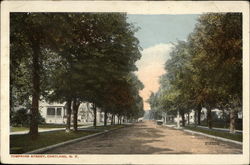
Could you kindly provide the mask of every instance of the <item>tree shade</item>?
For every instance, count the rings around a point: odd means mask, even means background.
[[[38,134],[37,120],[39,104],[39,101],[42,97],[48,101],[67,102],[68,120],[67,128],[70,129],[71,111],[74,116],[74,129],[77,130],[77,120],[78,108],[81,102],[92,102],[94,112],[98,107],[108,112],[133,118],[138,116],[143,111],[142,100],[139,96],[139,92],[142,88],[142,84],[133,73],[136,69],[135,62],[141,58],[139,42],[133,35],[137,29],[131,24],[127,23],[126,18],[126,14],[122,13],[11,13],[10,18],[10,65],[11,73],[10,77],[11,95],[11,110],[18,104],[25,104],[31,111],[30,134],[34,140]]]

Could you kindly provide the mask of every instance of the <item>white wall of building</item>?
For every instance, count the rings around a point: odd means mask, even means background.
[[[47,123],[64,124],[66,123],[66,112],[65,103],[60,104],[58,103],[49,103],[42,101],[44,102],[40,102],[40,106],[39,108],[41,116],[45,118],[45,122]],[[51,113],[52,112],[54,113]]]
[[[65,124],[67,120],[67,116],[66,103],[58,104],[60,103],[54,103],[40,102],[40,108],[39,108],[41,116],[45,118],[45,122],[47,123],[64,124]],[[92,123],[94,120],[94,114],[92,109],[91,108],[91,104],[89,103],[83,103],[81,104],[80,104],[78,112],[78,123],[81,124],[88,123]],[[97,108],[97,123],[104,122],[104,114],[101,110]],[[71,116],[72,118],[71,122],[73,123],[73,112]],[[54,111],[54,112],[52,115],[51,112]]]

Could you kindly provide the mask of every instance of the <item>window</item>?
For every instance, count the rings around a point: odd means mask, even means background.
[[[47,115],[55,115],[55,108],[47,108]]]
[[[62,108],[57,108],[56,116],[57,114],[57,116],[61,116],[62,110]]]

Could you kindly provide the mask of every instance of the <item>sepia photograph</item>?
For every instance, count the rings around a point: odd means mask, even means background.
[[[202,164],[206,163],[217,164],[249,164],[249,21],[249,4],[245,2],[217,2],[204,4],[199,2],[148,2],[144,1],[132,2],[119,1],[79,2],[62,1],[45,3],[34,1],[23,2],[5,1],[1,6],[1,156],[2,163],[55,164],[141,164]]]

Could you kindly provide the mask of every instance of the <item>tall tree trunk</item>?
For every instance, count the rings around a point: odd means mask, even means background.
[[[71,103],[72,105],[71,101],[72,102],[71,98],[68,98],[67,101],[67,119],[66,128],[66,132],[70,132],[71,120],[71,114],[72,110],[71,109]]]
[[[113,120],[113,125],[117,124],[116,123],[116,119],[115,121],[116,118],[116,115],[114,115]]]
[[[234,133],[233,134],[235,133],[236,125],[237,112],[234,111],[234,109],[230,108],[230,133]]]
[[[105,110],[104,113],[104,125],[106,128],[107,124],[107,110]]]
[[[95,129],[97,125],[97,111],[96,106],[93,102],[92,106],[94,113],[94,120],[93,125]]]
[[[209,129],[212,129],[212,115],[211,108],[208,108],[207,111],[207,124]]]
[[[197,125],[197,109],[193,112],[195,112],[194,117],[195,128]]]
[[[32,85],[33,83],[32,90],[32,99],[31,116],[30,125],[30,129],[29,133],[32,139],[37,139],[38,135],[38,121],[39,105],[40,87],[40,76],[39,74],[40,70],[40,66],[39,62],[40,58],[40,50],[39,43],[35,41],[33,41],[32,46],[33,53],[32,58]]]
[[[78,120],[77,122],[78,118],[78,111],[80,104],[79,100],[78,102],[76,98],[74,98],[73,103],[73,130],[76,131],[77,131],[78,125]]]
[[[182,122],[182,126],[185,127],[185,113],[183,112],[181,112]]]
[[[190,122],[190,112],[188,112],[187,115],[187,119],[188,123],[187,123],[189,126]]]
[[[113,119],[114,115],[112,113],[111,118],[111,125],[115,124],[113,123]]]
[[[197,111],[198,112],[197,115],[197,121],[198,123],[196,124],[201,125],[201,113],[202,107],[203,106],[199,105]]]

